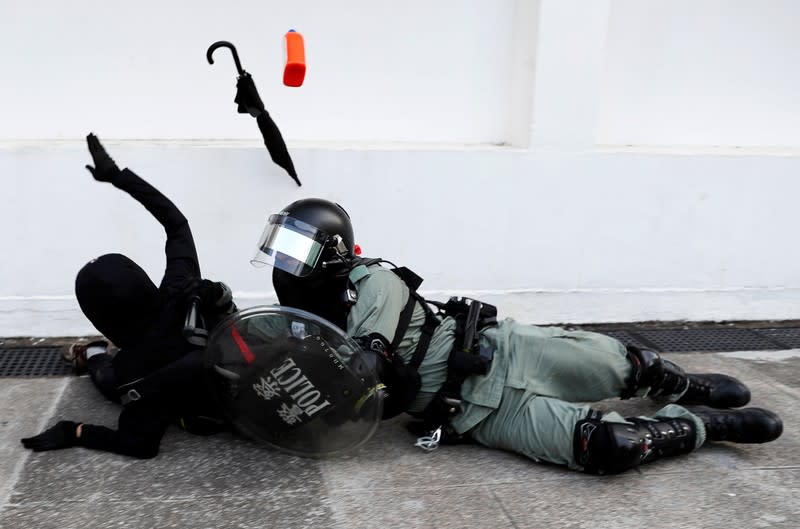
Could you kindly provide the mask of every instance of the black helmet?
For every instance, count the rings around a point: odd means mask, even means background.
[[[280,213],[271,215],[259,242],[257,255],[250,261],[257,266],[269,265],[298,277],[309,276],[320,270],[339,270],[355,256],[355,247],[353,230],[349,215],[342,207],[331,201],[315,198],[297,200],[284,208]]]

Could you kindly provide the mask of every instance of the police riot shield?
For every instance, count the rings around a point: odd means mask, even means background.
[[[235,427],[246,436],[293,455],[317,457],[342,454],[359,447],[373,435],[381,419],[383,390],[370,361],[370,353],[366,353],[337,327],[325,320],[305,311],[281,306],[263,306],[241,311],[219,324],[209,338],[204,360],[207,380],[222,410]]]

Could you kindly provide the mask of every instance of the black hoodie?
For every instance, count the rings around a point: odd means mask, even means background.
[[[82,268],[76,279],[76,295],[84,313],[100,332],[121,349],[112,360],[118,385],[134,381],[191,353],[197,353],[198,347],[188,343],[181,334],[187,306],[183,288],[191,278],[200,278],[200,269],[192,234],[187,220],[172,202],[152,186],[126,168],[111,182],[118,188],[128,193],[145,207],[164,227],[166,234],[166,270],[158,288],[135,262],[120,254],[106,254],[95,259]],[[119,430],[114,430],[101,426],[83,425],[80,443],[84,446],[140,457],[152,457],[157,453],[161,438],[168,425],[191,405],[203,403],[206,391],[199,376],[184,376],[168,388],[160,402],[137,402],[124,408],[119,420]]]
[[[147,328],[157,315],[162,304],[158,289],[143,269],[126,256],[119,254],[106,254],[92,260],[80,270],[76,278],[75,290],[82,311],[98,331],[117,346],[123,349],[132,347],[141,340]]]

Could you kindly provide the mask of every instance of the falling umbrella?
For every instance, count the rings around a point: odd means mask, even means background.
[[[251,75],[242,68],[235,46],[231,43],[226,41],[219,41],[212,44],[208,49],[206,55],[209,64],[213,64],[213,52],[220,47],[225,47],[231,50],[238,74],[237,83],[237,92],[234,101],[238,104],[238,113],[247,113],[256,118],[266,146],[273,161],[285,170],[294,180],[298,186],[302,185],[298,177],[284,140],[278,128],[266,110],[260,98]]]

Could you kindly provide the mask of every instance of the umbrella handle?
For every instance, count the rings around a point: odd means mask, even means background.
[[[246,73],[243,69],[240,62],[237,51],[234,45],[227,41],[218,41],[209,46],[206,55],[209,64],[214,64],[213,58],[212,56],[215,50],[221,47],[225,47],[230,49],[239,75],[243,75]]]

